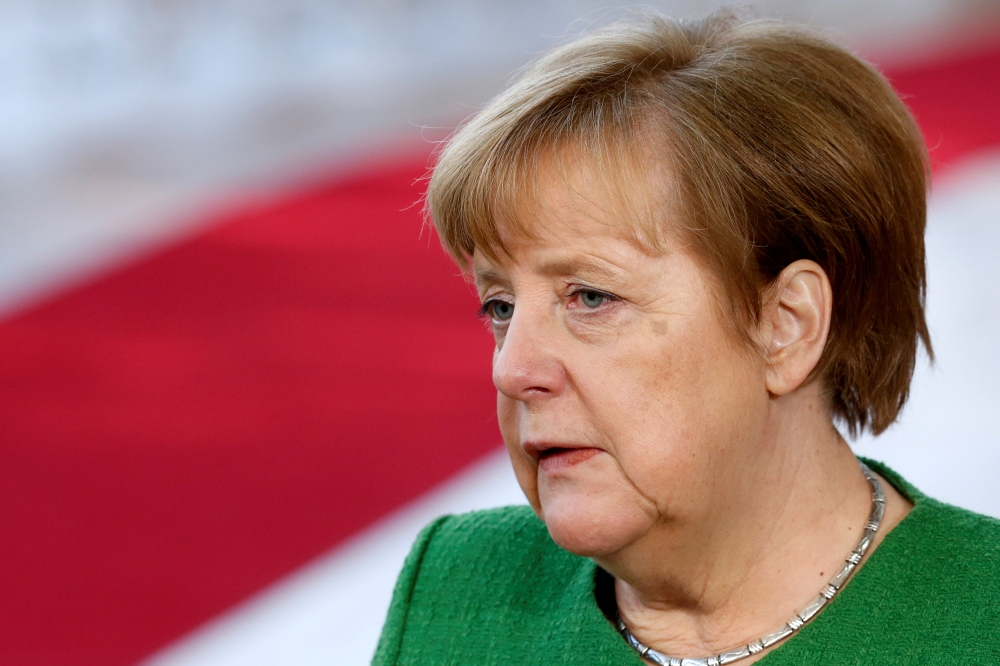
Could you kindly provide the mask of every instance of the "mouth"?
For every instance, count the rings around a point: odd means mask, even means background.
[[[538,460],[539,468],[547,474],[553,474],[580,464],[602,452],[602,450],[594,447],[577,447],[539,444],[541,445],[526,444],[525,449]]]

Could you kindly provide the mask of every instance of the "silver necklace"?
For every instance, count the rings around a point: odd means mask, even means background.
[[[880,481],[864,463],[859,464],[871,488],[872,494],[872,505],[869,517],[859,542],[846,559],[842,568],[830,581],[813,602],[797,613],[781,628],[747,644],[712,656],[701,658],[682,658],[672,657],[652,649],[635,639],[619,615],[617,623],[618,630],[629,645],[642,657],[662,666],[718,666],[731,663],[753,655],[789,637],[814,618],[819,611],[835,597],[849,579],[869,548],[880,525],[884,513],[885,495]]]

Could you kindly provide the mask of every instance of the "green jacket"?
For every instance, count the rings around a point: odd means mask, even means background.
[[[553,544],[543,523],[524,505],[439,518],[422,531],[404,565],[373,662],[374,666],[554,665],[616,664],[642,666],[642,660],[628,647],[599,607],[595,591],[598,569],[593,561],[568,553]],[[1000,665],[1000,521],[929,499],[883,465],[868,463],[915,504],[915,508],[899,523],[836,599],[807,626],[758,662],[762,666],[806,665]]]

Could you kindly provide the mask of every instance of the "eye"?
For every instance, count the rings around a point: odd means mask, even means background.
[[[496,321],[509,321],[513,315],[514,309],[514,304],[504,301],[496,299],[492,299],[484,303],[480,312],[482,316],[487,316]]]
[[[592,309],[598,308],[608,300],[608,295],[602,292],[591,290],[584,290],[579,292],[580,302],[586,307]]]

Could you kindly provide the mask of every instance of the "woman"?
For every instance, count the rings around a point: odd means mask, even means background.
[[[502,434],[529,505],[440,519],[424,530],[404,566],[374,663],[378,664],[719,664],[1000,663],[1000,523],[928,499],[884,466],[859,464],[836,427],[880,433],[894,421],[905,401],[919,343],[932,353],[924,314],[925,153],[918,130],[900,100],[877,72],[839,47],[799,28],[722,13],[691,24],[653,17],[613,26],[558,49],[535,65],[454,136],[435,168],[428,193],[428,208],[447,251],[473,276],[496,341],[493,371]]]

